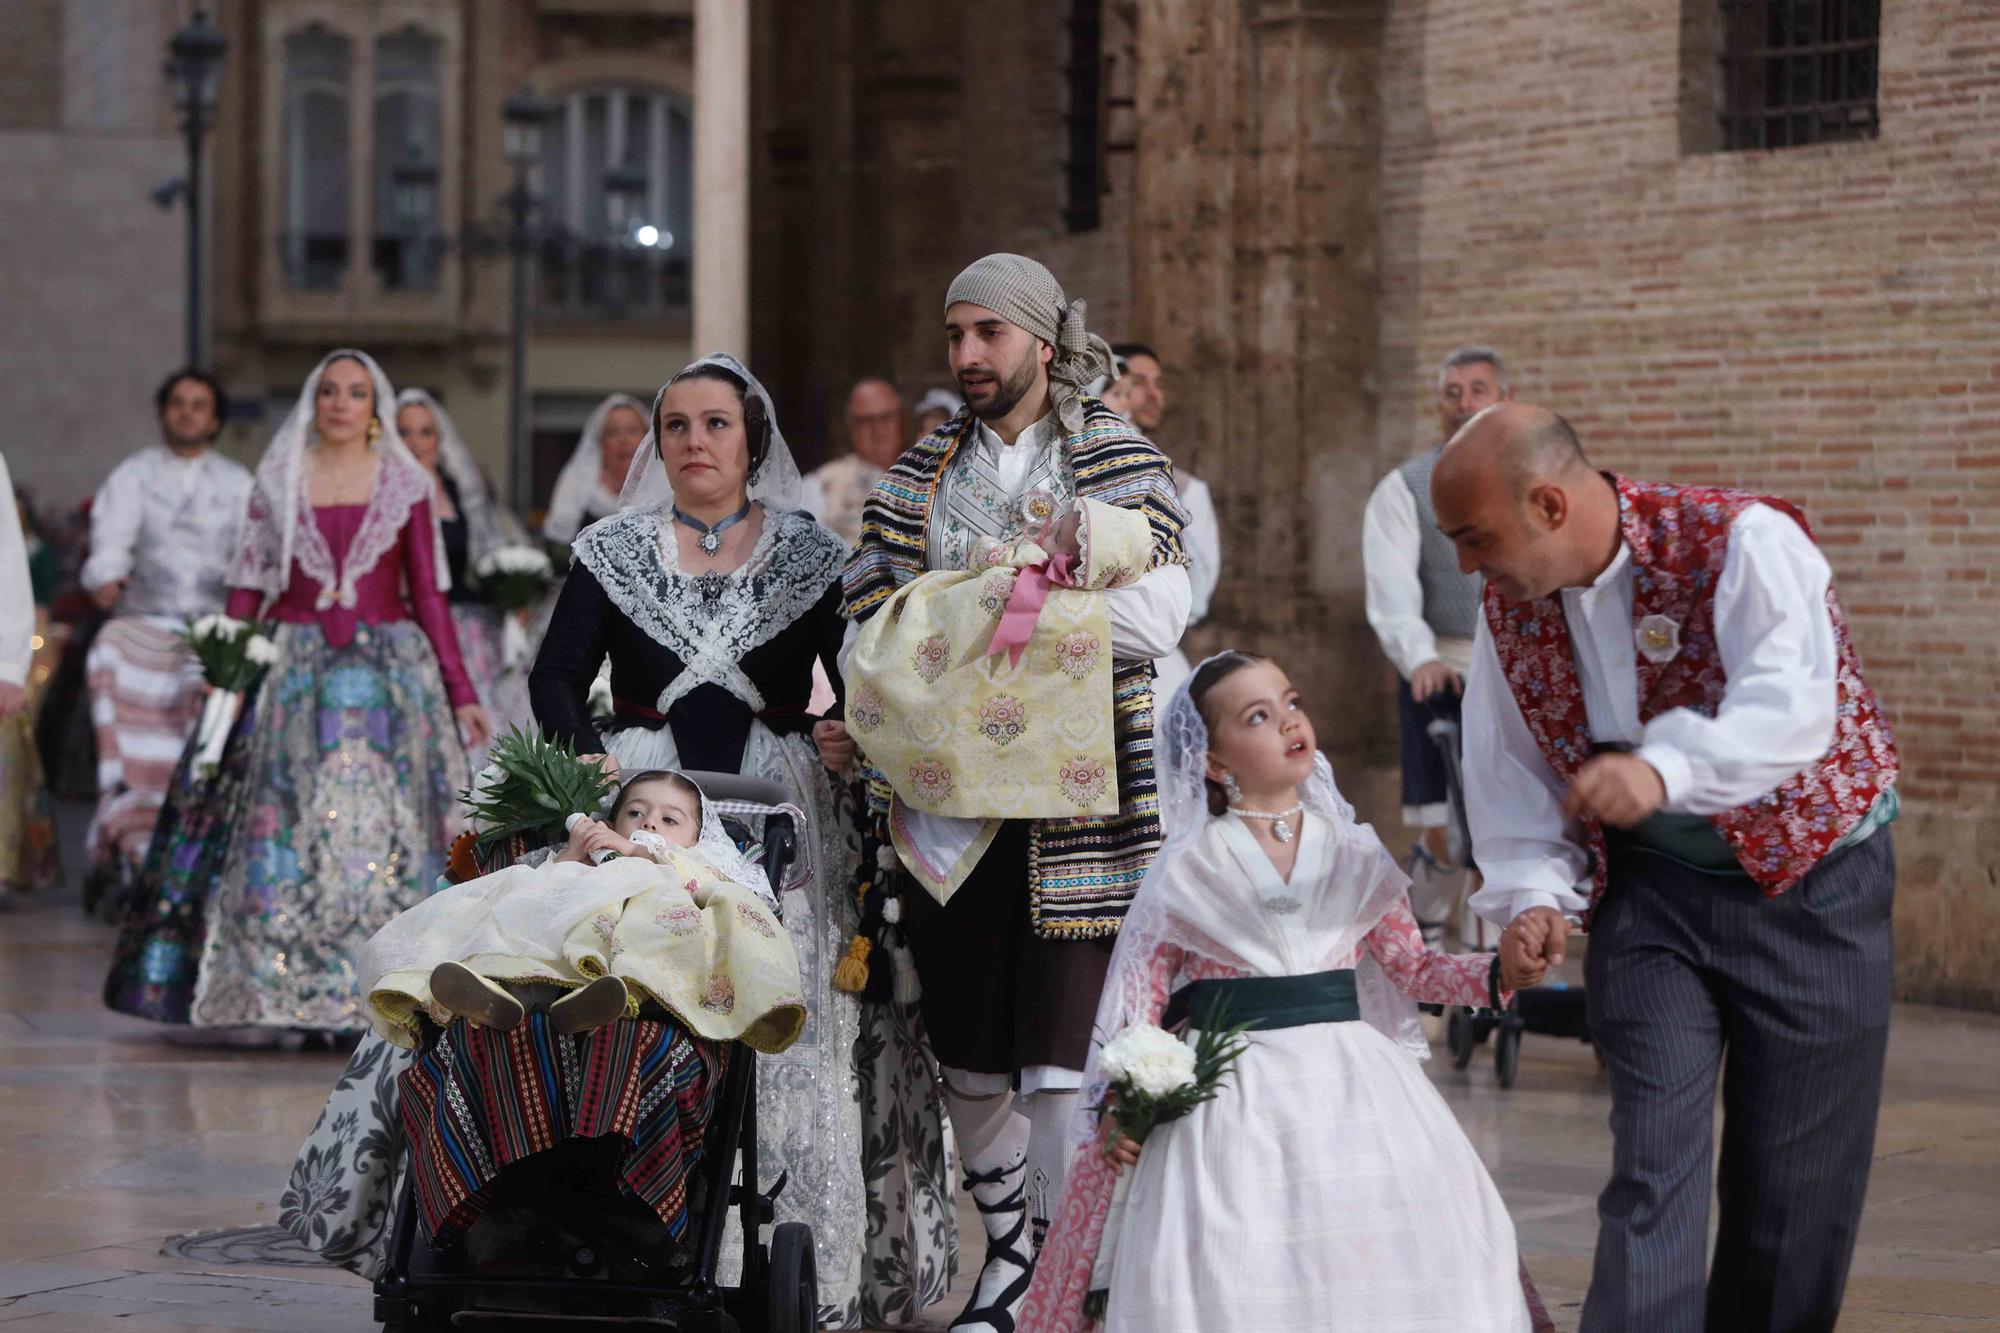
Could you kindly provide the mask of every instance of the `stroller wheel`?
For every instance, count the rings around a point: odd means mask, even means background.
[[[1455,1069],[1463,1069],[1467,1067],[1475,1051],[1476,1039],[1471,1011],[1466,1006],[1450,1006],[1447,1017],[1446,1028],[1447,1046]]]
[[[1521,1032],[1518,1027],[1510,1023],[1502,1023],[1496,1035],[1495,1065],[1497,1081],[1502,1089],[1510,1089],[1514,1084],[1518,1069],[1518,1061]]]
[[[817,1327],[817,1278],[813,1236],[810,1227],[801,1222],[780,1223],[773,1232],[767,1277],[768,1287],[766,1333],[814,1333]]]

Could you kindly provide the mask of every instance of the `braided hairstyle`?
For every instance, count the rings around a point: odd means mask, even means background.
[[[755,484],[770,447],[771,424],[762,398],[749,392],[748,384],[744,379],[724,366],[704,362],[685,370],[670,380],[668,385],[690,379],[710,379],[733,387],[743,409],[748,458],[747,484]],[[662,429],[657,405],[652,425],[656,451],[661,451]],[[664,406],[664,393],[659,404]]]
[[[1193,672],[1187,684],[1190,699],[1195,705],[1212,736],[1215,721],[1206,702],[1208,696],[1220,682],[1244,668],[1268,661],[1267,657],[1241,650],[1228,649],[1211,656]],[[1225,788],[1213,779],[1204,776],[1208,810],[1213,817],[1224,814],[1228,806]]]

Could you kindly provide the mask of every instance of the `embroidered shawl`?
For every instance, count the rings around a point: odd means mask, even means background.
[[[1028,870],[1031,917],[1038,935],[1047,938],[1089,938],[1113,935],[1160,842],[1159,810],[1153,763],[1152,663],[1141,659],[1113,662],[1113,719],[1121,811],[1117,815],[1038,819],[1031,826]],[[843,574],[844,614],[864,622],[898,589],[925,572],[931,511],[952,458],[977,427],[968,409],[917,443],[886,473],[863,508],[862,537]],[[1153,530],[1150,569],[1188,562],[1181,538],[1186,521],[1168,460],[1121,417],[1095,399],[1086,399],[1083,427],[1065,439],[1077,496],[1143,513]],[[887,816],[890,789],[879,773],[868,773],[870,810],[878,820]]]

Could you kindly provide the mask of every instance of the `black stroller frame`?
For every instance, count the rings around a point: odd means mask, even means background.
[[[804,1223],[790,1222],[775,1226],[768,1246],[761,1241],[762,1229],[775,1220],[775,1201],[789,1182],[782,1174],[769,1192],[758,1192],[758,1140],[755,1110],[756,1052],[738,1042],[729,1047],[722,1087],[688,1196],[693,1257],[659,1225],[660,1252],[656,1257],[661,1281],[619,1281],[603,1276],[607,1258],[588,1243],[569,1248],[565,1276],[430,1271],[459,1257],[463,1240],[435,1248],[420,1236],[413,1177],[407,1172],[399,1196],[387,1264],[374,1283],[374,1316],[386,1333],[441,1329],[537,1330],[567,1327],[669,1329],[692,1333],[808,1333],[817,1328],[818,1296],[813,1233]],[[784,886],[786,870],[797,856],[798,829],[788,795],[777,783],[730,774],[689,772],[725,814],[763,813],[764,868],[775,894]],[[744,1247],[740,1287],[723,1287],[717,1278],[730,1208],[739,1212]]]
[[[1450,1005],[1446,1012],[1446,1042],[1456,1070],[1467,1068],[1477,1047],[1493,1036],[1496,1080],[1502,1089],[1510,1089],[1517,1079],[1520,1041],[1526,1033],[1572,1038],[1591,1044],[1583,989],[1558,982],[1517,993],[1501,1013]],[[1441,753],[1445,770],[1453,852],[1469,867],[1472,843],[1463,794],[1460,725],[1445,718],[1429,722],[1426,732]]]

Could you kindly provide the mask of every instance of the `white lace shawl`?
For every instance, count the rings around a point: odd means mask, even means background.
[[[691,574],[681,570],[669,510],[658,505],[626,510],[592,525],[577,537],[573,554],[597,580],[612,603],[642,632],[677,656],[685,667],[651,705],[662,713],[702,683],[713,683],[760,712],[766,701],[740,665],[744,656],[777,635],[812,607],[838,579],[848,553],[843,541],[804,513],[764,513],[764,527],[743,566],[727,574]]]
[[[1100,1066],[1102,1045],[1135,1023],[1156,1023],[1153,961],[1163,944],[1249,975],[1303,974],[1344,965],[1360,943],[1407,892],[1408,880],[1370,827],[1356,822],[1354,808],[1340,795],[1325,755],[1320,753],[1300,795],[1317,828],[1308,820],[1293,878],[1298,906],[1282,920],[1267,909],[1255,881],[1223,830],[1227,819],[1209,815],[1204,780],[1208,747],[1207,729],[1184,681],[1161,710],[1156,746],[1165,841],[1123,920],[1100,999],[1082,1089],[1070,1127],[1074,1147],[1094,1136],[1106,1085]],[[1419,1060],[1430,1054],[1413,1002],[1400,992],[1375,960],[1364,952],[1354,964],[1362,1019]],[[1325,869],[1308,883],[1314,863]]]
[[[295,407],[278,429],[257,468],[230,580],[231,587],[255,588],[269,598],[282,597],[294,562],[321,587],[318,609],[356,605],[355,587],[396,544],[413,505],[431,498],[431,476],[409,453],[394,425],[396,395],[378,364],[363,351],[339,348],[323,358],[308,377]],[[325,367],[339,359],[352,359],[367,369],[373,383],[380,434],[374,446],[381,466],[360,527],[339,569],[314,517],[307,484],[305,455],[316,443],[316,395]],[[440,592],[450,588],[448,565],[435,505],[431,509],[434,576]]]

